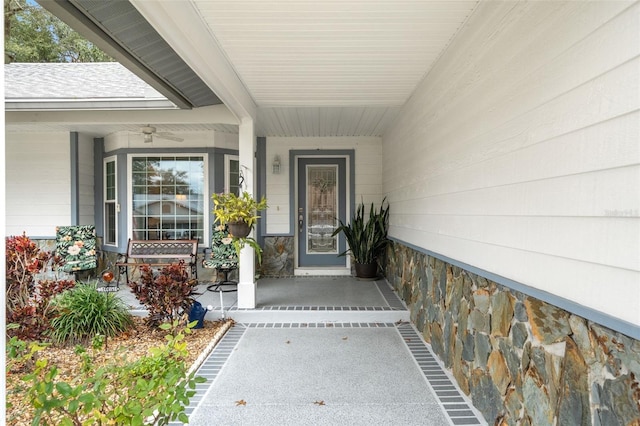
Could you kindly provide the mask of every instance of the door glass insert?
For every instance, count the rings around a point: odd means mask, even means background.
[[[337,166],[331,165],[307,165],[307,204],[306,208],[307,240],[307,254],[318,254],[337,253],[337,237],[331,237],[337,226],[338,207],[337,180]]]

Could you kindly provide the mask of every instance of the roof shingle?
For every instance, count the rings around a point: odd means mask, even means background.
[[[119,63],[115,62],[105,63],[13,63],[5,65],[5,100],[25,99],[52,100],[73,99],[77,100],[92,99],[167,99]]]

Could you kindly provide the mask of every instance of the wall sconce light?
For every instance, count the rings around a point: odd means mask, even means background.
[[[272,165],[272,173],[275,174],[280,174],[280,168],[281,166],[280,159],[279,155],[275,155]]]

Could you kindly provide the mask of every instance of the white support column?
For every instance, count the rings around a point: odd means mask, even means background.
[[[254,191],[255,179],[255,158],[254,154],[256,141],[254,123],[252,119],[243,119],[239,127],[239,160],[240,170],[244,179],[243,190],[255,197]],[[239,264],[238,307],[252,309],[256,307],[255,257],[254,249],[247,245],[240,253]],[[250,236],[254,236],[255,229]]]

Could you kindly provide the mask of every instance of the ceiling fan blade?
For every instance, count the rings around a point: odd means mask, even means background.
[[[182,138],[178,137],[171,134],[163,133],[155,133],[154,135],[159,138],[162,139],[170,140],[178,142],[182,142],[185,140]]]

